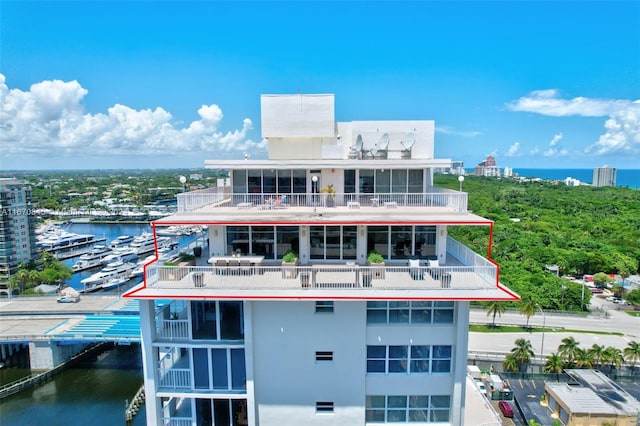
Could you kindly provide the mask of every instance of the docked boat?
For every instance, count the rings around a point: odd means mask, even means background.
[[[101,259],[101,263],[105,265],[109,264],[109,263],[118,261],[127,262],[135,261],[138,257],[138,254],[134,250],[127,246],[122,247],[118,247],[113,249],[111,253],[105,256]]]
[[[129,235],[122,235],[118,237],[115,240],[111,241],[110,246],[113,250],[113,248],[128,246],[134,239],[134,237]]]
[[[84,254],[79,257],[77,262],[72,266],[72,271],[77,272],[92,268],[97,267],[102,265],[102,259],[107,255],[113,251],[111,249],[103,245],[96,245],[89,252]]]
[[[101,285],[110,279],[124,275],[128,276],[131,270],[135,268],[135,264],[127,262],[117,261],[109,264],[100,271],[80,281],[86,288],[90,288]]]
[[[51,251],[64,250],[85,245],[92,244],[98,241],[94,235],[88,234],[77,234],[64,231],[56,235],[49,235],[48,237],[40,239],[38,243],[44,250]]]
[[[155,249],[156,242],[159,248],[170,246],[172,241],[170,237],[159,237],[155,240],[153,234],[145,233],[135,239],[129,246],[133,251],[139,255],[151,252]]]
[[[129,280],[129,277],[124,275],[119,275],[121,276],[114,277],[108,280],[99,286],[102,290],[109,290],[114,288],[118,288],[127,284]]]
[[[156,259],[156,255],[150,255],[145,258],[137,263],[135,269],[132,270],[129,276],[132,278],[140,276],[142,276],[144,272],[144,265],[151,262]]]

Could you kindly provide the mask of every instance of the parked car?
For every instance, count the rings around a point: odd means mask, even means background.
[[[78,295],[65,295],[67,296],[62,296],[58,298],[57,299],[57,303],[76,303],[80,301],[80,296]]]
[[[506,401],[498,401],[498,406],[502,414],[506,417],[512,418],[513,416],[513,411],[511,405]]]

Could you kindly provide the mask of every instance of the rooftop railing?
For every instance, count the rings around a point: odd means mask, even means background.
[[[274,209],[290,207],[345,207],[351,209],[368,206],[373,207],[441,207],[450,209],[454,211],[467,211],[467,193],[442,188],[430,187],[427,193],[362,193],[358,194],[346,193],[336,193],[332,194],[320,193],[305,193],[285,194],[263,193],[243,193],[225,194],[222,188],[214,188],[186,193],[178,195],[178,212],[185,212],[192,211],[205,206],[220,207],[236,207],[240,209]]]

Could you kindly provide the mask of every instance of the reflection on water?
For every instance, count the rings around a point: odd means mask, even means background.
[[[2,401],[0,405],[0,417],[2,426],[17,425],[23,426],[76,425],[125,425],[124,414],[127,400],[131,400],[143,382],[141,353],[139,345],[117,347],[65,371],[50,382],[12,396]],[[137,415],[133,425],[145,425],[144,408]]]

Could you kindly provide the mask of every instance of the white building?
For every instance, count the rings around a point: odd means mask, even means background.
[[[31,204],[31,189],[26,183],[14,178],[0,178],[0,295],[5,298],[9,293],[8,282],[11,276],[17,272],[19,263],[31,260],[37,253],[37,248],[35,242],[35,229],[33,208]]]
[[[202,266],[164,266],[156,262],[146,267],[145,282],[125,295],[140,299],[147,420],[152,425],[358,425],[403,422],[462,426],[464,419],[469,300],[515,300],[518,296],[500,285],[497,265],[448,236],[448,226],[486,226],[490,234],[493,222],[467,212],[467,193],[433,187],[433,168],[450,167],[451,160],[434,159],[434,121],[380,121],[334,122],[334,95],[263,95],[262,100],[262,135],[269,140],[269,160],[206,161],[206,167],[230,170],[231,186],[178,195],[178,214],[153,222],[154,227],[197,223],[208,225],[208,252]],[[372,250],[384,257],[384,264],[369,266],[366,259]],[[297,253],[297,264],[283,264],[282,258],[289,249]]]
[[[594,168],[593,175],[593,186],[598,187],[611,186],[615,186],[616,182],[616,168],[612,168],[605,165],[605,166],[598,168]]]

